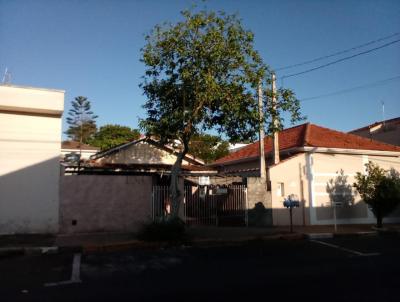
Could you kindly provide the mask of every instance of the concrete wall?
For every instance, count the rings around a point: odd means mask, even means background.
[[[69,175],[61,177],[60,200],[60,233],[67,233],[108,232],[135,232],[144,222],[148,222],[151,218],[152,176],[90,175]]]
[[[60,91],[0,85],[0,234],[29,233],[56,233],[58,229],[59,181],[59,162],[61,138],[61,116],[64,100],[64,93]]]
[[[107,155],[99,160],[100,162],[105,163],[132,164],[163,164],[174,165],[176,158],[176,156],[166,151],[156,147],[146,142],[138,142],[127,147],[117,152]],[[184,159],[182,165],[186,165],[189,163]]]
[[[263,181],[260,177],[247,177],[247,192],[248,216],[250,226],[267,226],[272,225],[272,212],[271,193],[268,189],[266,180]]]

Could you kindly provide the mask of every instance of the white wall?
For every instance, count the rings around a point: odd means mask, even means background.
[[[27,233],[54,233],[58,231],[59,189],[59,162],[61,139],[61,113],[63,109],[64,93],[59,91],[8,86],[0,86],[0,234]]]
[[[375,223],[376,219],[368,207],[361,199],[359,195],[352,186],[355,181],[355,176],[357,172],[363,172],[365,163],[372,161],[381,167],[387,169],[394,168],[400,172],[400,158],[393,156],[379,156],[344,154],[314,153],[309,153],[296,156],[270,168],[271,190],[273,213],[273,224],[278,225],[289,225],[289,211],[283,207],[283,199],[290,194],[296,194],[302,202],[300,208],[293,209],[293,223],[297,225],[307,224],[316,225],[329,225],[334,223],[332,204],[327,189],[327,184],[331,179],[335,180],[341,168],[347,178],[346,182],[351,188],[351,193],[354,197],[354,203],[336,208],[337,224],[352,224]],[[384,219],[384,222],[400,222],[400,209],[388,217]],[[284,197],[277,194],[278,188],[278,183],[284,183]]]
[[[290,219],[289,210],[282,205],[285,198],[292,194],[297,195],[301,204],[299,208],[293,208],[293,225],[303,225],[308,224],[309,220],[308,212],[309,204],[309,196],[306,165],[305,154],[300,154],[290,159],[283,161],[277,165],[270,167],[269,172],[271,183],[271,193],[273,213],[273,225],[290,225]],[[283,183],[283,196],[280,196],[280,192],[278,189],[279,183]]]

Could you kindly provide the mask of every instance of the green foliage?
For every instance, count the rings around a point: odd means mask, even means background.
[[[146,38],[147,43],[142,50],[142,61],[147,67],[141,86],[148,100],[144,106],[148,117],[140,122],[142,129],[153,135],[158,135],[164,140],[180,139],[188,142],[194,134],[214,128],[220,133],[224,133],[232,142],[242,141],[256,138],[259,124],[256,90],[259,83],[269,79],[267,73],[268,69],[253,46],[254,40],[253,32],[243,29],[241,22],[236,16],[219,13],[202,11],[197,14],[186,10],[182,14],[185,20],[173,25],[161,27],[158,24]],[[266,106],[265,122],[269,122],[267,129],[271,130],[275,127],[271,120],[273,115],[282,123],[281,112],[288,111],[292,113],[292,121],[300,120],[299,103],[290,90],[280,89],[277,96],[277,105],[275,109]]]
[[[372,211],[377,219],[377,226],[382,228],[382,222],[383,218],[391,213],[400,203],[400,177],[398,172],[393,169],[389,172],[381,168],[376,164],[370,162],[364,166],[366,166],[366,175],[358,172],[356,176],[356,182],[354,186],[360,194],[363,200],[371,207]]]
[[[179,208],[179,195],[177,177],[180,171],[183,157],[188,151],[190,142],[193,136],[211,129],[223,134],[232,142],[251,140],[256,138],[260,123],[258,108],[257,86],[270,80],[268,68],[254,48],[254,36],[252,32],[244,29],[237,16],[205,11],[195,12],[186,10],[182,12],[183,21],[163,26],[157,25],[146,38],[146,44],[142,49],[142,61],[146,67],[141,86],[147,98],[144,106],[148,118],[140,120],[140,127],[149,135],[159,136],[163,143],[180,140],[182,148],[171,171],[170,191],[173,203],[172,214],[176,216]],[[266,127],[270,132],[283,126],[282,112],[289,112],[293,123],[300,119],[299,102],[290,90],[278,89],[276,107],[264,106]],[[279,123],[273,123],[274,116]],[[263,101],[267,103],[265,96]]]
[[[189,150],[190,154],[195,156],[203,160],[207,163],[211,163],[217,159],[229,154],[229,144],[227,141],[223,141],[220,137],[207,134],[195,134],[192,138],[189,144]]]
[[[167,218],[163,217],[158,220],[144,225],[137,235],[138,239],[145,241],[164,241],[181,242],[186,239],[185,229],[185,225],[183,221],[177,217],[173,218],[171,217]]]
[[[94,146],[99,147],[103,150],[109,149],[118,145],[125,143],[129,141],[135,140],[140,138],[140,134],[139,130],[124,126],[108,124],[103,126],[95,133],[93,137],[90,141],[90,144]]]
[[[82,96],[78,96],[71,102],[72,106],[68,113],[68,116],[66,120],[69,125],[69,129],[65,132],[69,138],[75,141],[82,143],[88,143],[96,131],[97,128],[95,120],[98,116],[94,115],[91,110],[91,106],[90,102],[87,98]]]

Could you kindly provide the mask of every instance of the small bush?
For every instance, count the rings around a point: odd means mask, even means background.
[[[144,225],[138,234],[138,239],[145,241],[164,241],[181,242],[186,239],[185,228],[185,223],[179,218],[161,217],[161,218],[153,222]]]

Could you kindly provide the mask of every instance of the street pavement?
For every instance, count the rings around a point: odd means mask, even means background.
[[[383,236],[374,235],[356,236],[345,236],[308,240],[304,239],[290,240],[281,239],[271,240],[251,240],[229,245],[160,247],[127,249],[123,251],[82,253],[75,252],[50,255],[29,255],[0,259],[0,301],[174,301],[263,301],[274,300],[285,301],[297,299],[315,301],[399,301],[400,262],[398,258],[400,251],[400,237],[395,234]],[[63,282],[70,280],[78,267],[80,282]],[[79,266],[76,265],[77,254],[81,255]],[[55,286],[46,286],[49,282]]]

